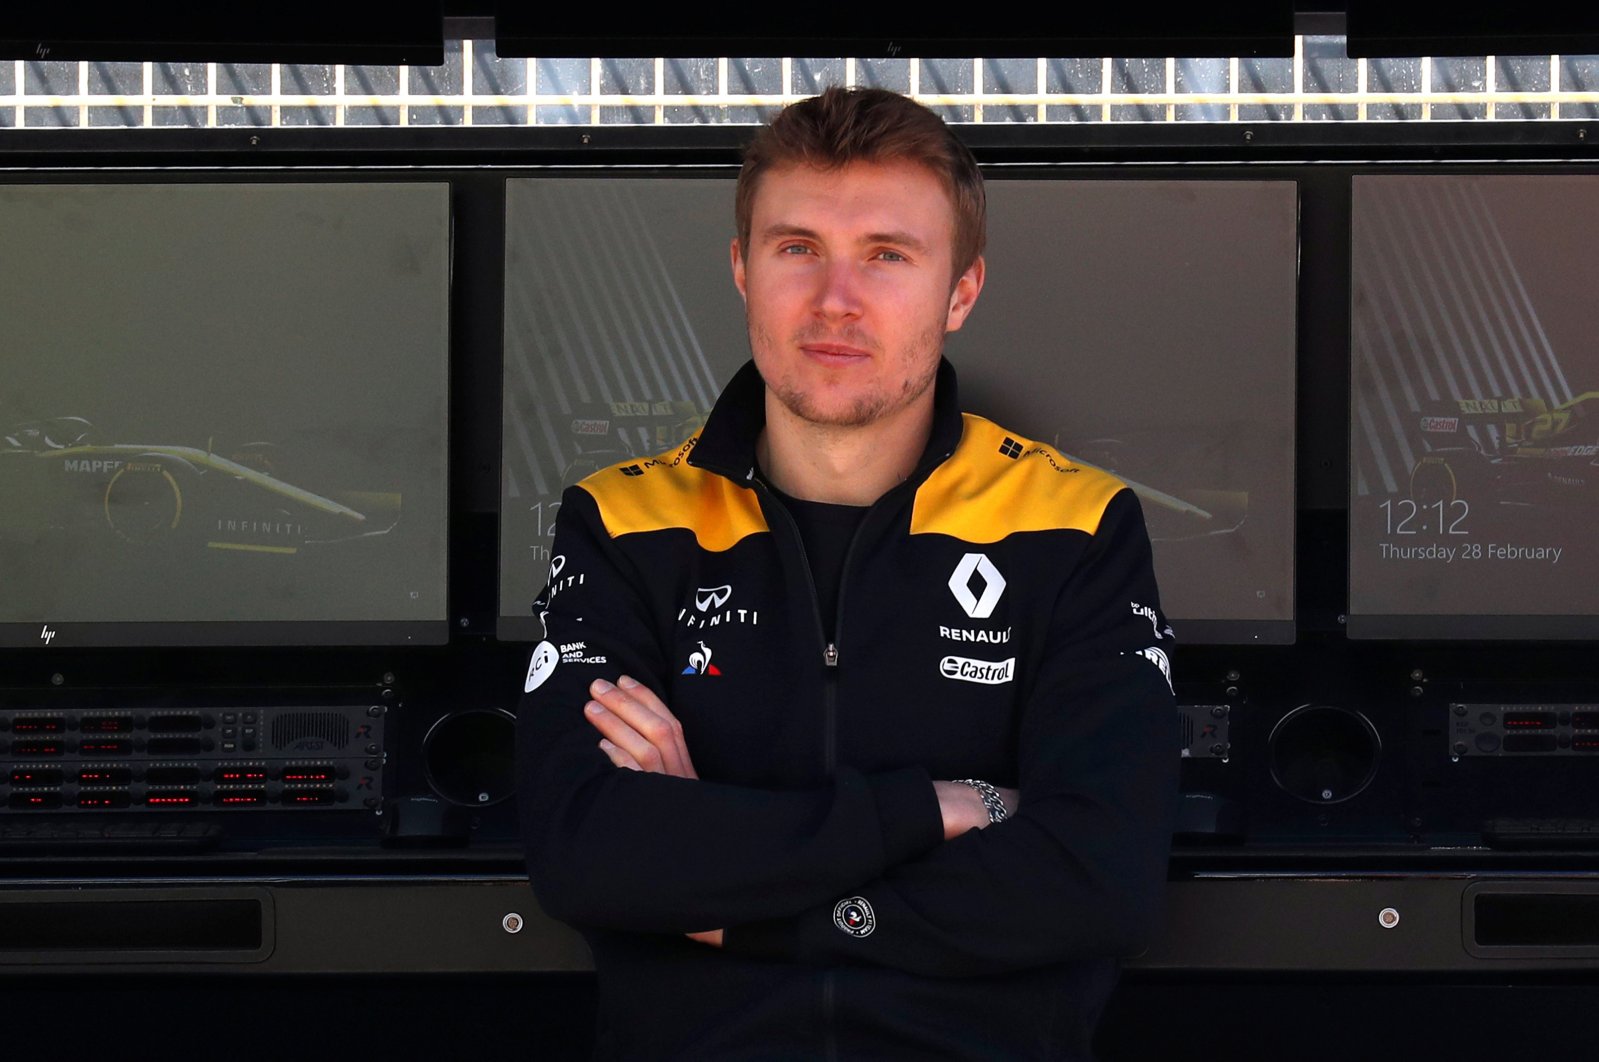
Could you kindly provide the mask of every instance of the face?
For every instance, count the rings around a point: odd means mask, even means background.
[[[745,301],[752,352],[771,399],[798,419],[817,425],[852,428],[891,420],[928,403],[946,333],[961,328],[982,287],[982,258],[955,277],[953,261],[954,207],[937,175],[915,162],[853,163],[830,172],[798,165],[765,172],[755,192],[748,250],[732,241],[733,281]]]

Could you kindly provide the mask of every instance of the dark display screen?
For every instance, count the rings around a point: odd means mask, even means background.
[[[1141,497],[1154,545],[1163,602],[1181,640],[1280,643],[1293,640],[1293,501],[1297,190],[1292,182],[990,180],[987,285],[966,328],[951,337],[946,351],[960,373],[963,407],[1128,480]],[[530,607],[548,571],[550,537],[562,487],[621,458],[659,453],[696,431],[721,387],[749,355],[743,311],[728,268],[733,186],[731,180],[553,178],[509,180],[500,637],[534,641],[543,634]]]
[[[1592,334],[1593,279],[1599,266],[1599,176],[1357,176],[1353,181],[1352,389],[1349,634],[1354,637],[1583,638],[1599,635],[1599,614],[1591,590],[1599,576],[1599,554],[1587,519],[1599,510],[1599,361]]]
[[[0,186],[0,367],[0,644],[40,646],[180,644],[397,644],[445,640],[446,437],[450,220],[446,184],[181,184]]]
[[[623,458],[650,455],[668,449],[698,431],[722,387],[749,357],[743,307],[730,275],[733,181],[712,179],[549,178],[508,180],[499,637],[534,642],[544,634],[531,606],[549,571],[554,527],[563,488]]]
[[[1138,493],[1151,536],[1162,603],[1180,642],[1279,643],[1294,640],[1293,576],[1297,250],[1297,186],[1291,182],[990,180],[987,284],[968,325],[949,339],[948,354],[960,370],[965,407],[1117,475]]]

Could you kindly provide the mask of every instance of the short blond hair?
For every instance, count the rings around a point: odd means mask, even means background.
[[[834,88],[790,105],[759,131],[746,150],[735,193],[735,219],[741,247],[748,253],[754,198],[762,175],[771,168],[800,164],[831,171],[853,162],[911,161],[927,167],[942,181],[954,208],[953,263],[957,278],[982,254],[986,243],[986,201],[983,178],[971,153],[940,117],[924,106],[900,94],[877,88]]]

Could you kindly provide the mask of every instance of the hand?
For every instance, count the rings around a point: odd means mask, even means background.
[[[950,840],[972,829],[981,829],[990,825],[988,811],[977,791],[962,783],[950,781],[934,781],[934,785],[943,820],[945,840]],[[1019,791],[1012,788],[996,787],[1008,813],[1015,814],[1019,806]]]
[[[604,680],[596,680],[588,690],[594,699],[585,705],[585,715],[602,735],[600,747],[616,766],[646,772],[693,779],[698,777],[688,752],[680,722],[649,688],[623,674],[615,686]]]
[[[723,929],[712,930],[686,934],[689,939],[718,948],[723,947]]]

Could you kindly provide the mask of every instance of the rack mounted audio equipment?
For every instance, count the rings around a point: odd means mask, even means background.
[[[112,706],[59,709],[0,708],[0,816],[52,812],[94,813],[207,809],[228,812],[260,810],[376,810],[382,806],[384,761],[384,704],[303,703],[129,708]]]

